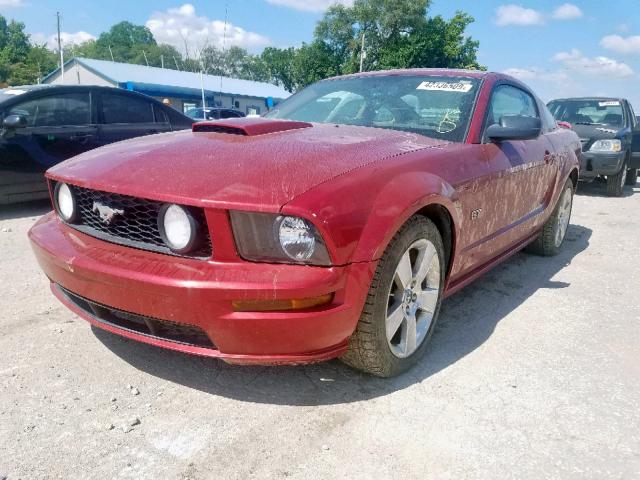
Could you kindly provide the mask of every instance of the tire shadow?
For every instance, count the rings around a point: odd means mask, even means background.
[[[589,183],[583,182],[579,182],[576,194],[583,196],[596,197],[605,197],[610,198],[607,192],[606,182],[596,179]],[[640,183],[637,183],[633,186],[625,185],[622,196],[619,198],[625,198],[640,193]]]
[[[167,381],[215,395],[247,402],[303,406],[348,403],[379,397],[421,382],[474,351],[491,336],[498,323],[538,290],[571,288],[571,284],[552,280],[554,276],[588,247],[592,231],[584,226],[570,225],[561,253],[554,257],[541,257],[519,253],[472,284],[443,302],[439,321],[426,354],[409,372],[393,379],[380,379],[354,371],[337,360],[311,365],[284,367],[232,366],[215,359],[196,357],[135,342],[93,327],[94,334],[105,347],[136,368]]]

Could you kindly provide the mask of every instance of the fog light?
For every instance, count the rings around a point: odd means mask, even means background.
[[[177,253],[186,253],[192,250],[196,247],[198,240],[198,224],[194,217],[186,208],[173,204],[166,204],[161,209],[158,218],[158,225],[161,237],[167,246],[173,251]]]
[[[55,189],[54,194],[56,210],[61,218],[66,222],[72,223],[77,218],[77,208],[75,198],[69,186],[64,183],[57,183]]]
[[[334,293],[324,295],[300,299],[268,300],[238,300],[232,302],[233,310],[241,312],[279,311],[301,310],[313,308],[329,304],[333,301]]]

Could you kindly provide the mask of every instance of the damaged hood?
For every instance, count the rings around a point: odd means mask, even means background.
[[[253,119],[253,130],[243,129],[249,122],[219,123],[223,128],[196,132],[186,131],[144,137],[114,144],[88,152],[56,166],[48,171],[48,177],[88,188],[165,201],[195,205],[262,210],[278,208],[315,186],[352,170],[383,159],[388,159],[406,152],[437,147],[446,143],[415,134],[384,129],[328,124],[307,124],[286,129],[277,121],[265,119]]]

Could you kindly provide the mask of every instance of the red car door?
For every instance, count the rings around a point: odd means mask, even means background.
[[[458,268],[460,274],[473,270],[528,237],[539,222],[540,214],[545,210],[549,188],[552,183],[555,155],[553,145],[544,134],[535,139],[520,141],[506,141],[495,143],[485,139],[478,147],[477,155],[471,155],[469,161],[484,162],[480,166],[477,162],[471,170],[477,173],[475,178],[466,180],[459,185],[460,198],[464,211],[466,227],[463,231],[461,241],[463,251]],[[539,117],[539,109],[533,96],[521,89],[509,84],[498,84],[492,92],[484,128],[499,122],[504,115],[523,115]]]

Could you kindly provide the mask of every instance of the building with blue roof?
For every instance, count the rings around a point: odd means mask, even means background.
[[[247,114],[262,114],[270,106],[292,95],[281,87],[268,83],[211,75],[124,63],[75,57],[64,64],[64,77],[60,67],[43,79],[43,83],[51,84],[111,86],[139,92],[153,97],[170,104],[184,113],[191,108],[202,106],[202,93],[203,89],[207,107],[214,106],[239,110]]]

